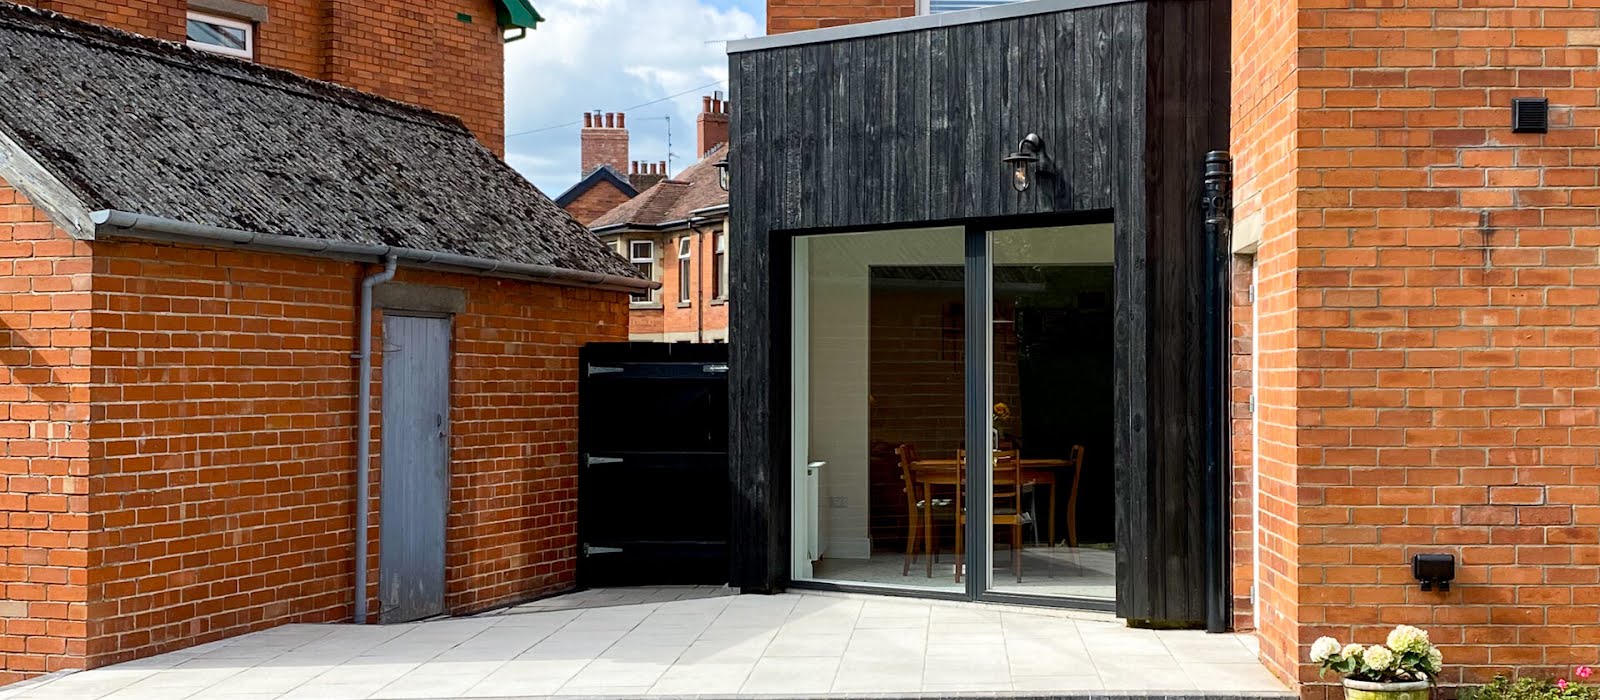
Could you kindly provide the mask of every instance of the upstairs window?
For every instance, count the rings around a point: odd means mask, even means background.
[[[186,42],[188,46],[199,50],[248,59],[253,59],[255,25],[249,22],[196,12],[188,12],[187,17]]]
[[[728,284],[728,266],[726,233],[719,232],[715,236],[713,280],[713,298],[719,300],[727,300]]]
[[[982,8],[1012,3],[1020,0],[918,0],[919,14],[933,14]]]
[[[652,281],[656,280],[654,262],[654,242],[649,240],[635,240],[629,242],[630,261],[644,278]],[[655,290],[646,290],[632,294],[632,302],[636,304],[647,304],[654,300]]]
[[[679,294],[679,302],[686,304],[691,302],[692,267],[691,262],[691,237],[684,236],[679,239],[678,260]]]

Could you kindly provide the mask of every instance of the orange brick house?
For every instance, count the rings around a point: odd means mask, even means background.
[[[1396,623],[1423,626],[1444,649],[1447,686],[1482,682],[1498,674],[1554,676],[1600,660],[1600,256],[1600,6],[1585,1],[1396,0],[1382,3],[1231,0],[1229,70],[1230,134],[1209,147],[1230,150],[1234,165],[1232,250],[1232,626],[1257,633],[1263,662],[1307,697],[1339,696],[1306,660],[1309,644],[1321,635],[1371,644]],[[867,36],[865,28],[840,26],[897,17],[907,33],[938,28],[925,14],[941,9],[917,0],[768,1],[770,33],[812,29],[818,43]],[[1453,555],[1457,577],[1447,591],[1421,589],[1411,572],[1412,556],[1423,552]],[[1037,13],[1120,3],[1040,1]],[[1519,109],[1534,122],[1547,113],[1547,128],[1512,128]],[[741,117],[736,109],[733,161],[739,164]],[[752,39],[753,50],[803,45]],[[1150,7],[1180,7],[1186,0],[1165,0]]]
[[[730,297],[728,263],[728,193],[722,186],[718,163],[725,158],[729,124],[728,105],[720,96],[704,96],[697,121],[696,162],[676,175],[661,178],[635,196],[588,222],[592,231],[633,264],[642,276],[661,282],[661,289],[635,294],[630,305],[629,339],[648,342],[726,342],[728,337],[728,305]]]
[[[653,286],[483,146],[499,134],[497,80],[461,80],[454,100],[493,93],[493,106],[459,110],[477,124],[291,73],[14,5],[0,4],[0,319],[6,339],[0,389],[6,445],[0,459],[0,683],[48,671],[99,666],[290,622],[393,620],[476,611],[574,586],[577,352],[585,342],[625,339],[628,295]],[[274,4],[269,24],[285,32],[294,18]],[[484,43],[498,64],[498,29]],[[345,55],[337,41],[311,44]],[[182,26],[148,25],[163,36]],[[257,57],[275,55],[264,38]]]

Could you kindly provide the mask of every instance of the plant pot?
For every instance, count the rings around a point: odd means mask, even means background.
[[[1431,685],[1428,681],[1384,682],[1363,681],[1346,678],[1343,682],[1346,700],[1429,700],[1431,692]]]

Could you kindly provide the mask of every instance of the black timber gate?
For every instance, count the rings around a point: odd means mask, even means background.
[[[728,346],[724,344],[604,343],[585,345],[580,354],[578,584],[583,587],[683,584],[720,584],[728,581],[728,536],[731,516],[728,486]]]

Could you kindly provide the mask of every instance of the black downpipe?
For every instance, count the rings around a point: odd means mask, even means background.
[[[1202,258],[1204,301],[1203,357],[1204,367],[1204,454],[1207,632],[1226,633],[1231,628],[1231,521],[1230,376],[1231,352],[1229,258],[1231,239],[1231,157],[1227,151],[1212,151],[1206,155],[1203,202],[1205,219]]]

